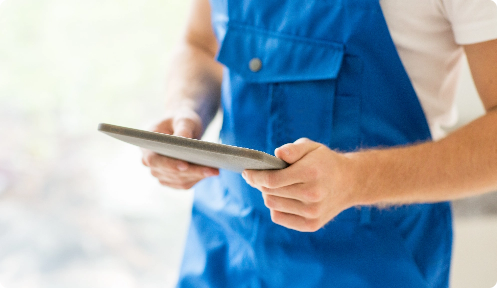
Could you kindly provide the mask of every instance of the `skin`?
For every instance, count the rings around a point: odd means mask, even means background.
[[[168,79],[165,115],[163,120],[151,129],[152,131],[190,138],[199,139],[203,133],[205,128],[215,115],[219,107],[220,99],[220,87],[222,79],[222,66],[214,60],[218,49],[218,45],[210,24],[210,6],[207,0],[196,0],[193,5],[185,32],[172,58],[170,73]],[[219,175],[218,169],[193,164],[159,155],[149,150],[143,149],[142,163],[151,169],[151,173],[163,185],[179,189],[188,189],[204,178]]]
[[[360,205],[390,205],[447,201],[478,195],[497,190],[497,106],[497,52],[497,40],[464,46],[475,84],[487,112],[484,116],[459,129],[440,141],[379,150],[367,150],[344,154],[335,152],[325,146],[307,139],[301,139],[276,149],[275,155],[293,165],[285,169],[276,171],[263,171],[245,170],[242,175],[248,184],[260,190],[265,203],[270,210],[272,221],[293,230],[312,232],[318,230],[345,209]],[[194,138],[200,137],[206,124],[210,122],[219,104],[220,86],[222,78],[221,67],[214,59],[218,47],[210,24],[208,0],[196,0],[185,35],[173,62],[174,72],[170,76],[165,119],[156,126],[155,131]],[[144,150],[143,162],[159,180],[161,184],[176,188],[188,189],[203,178],[218,175],[218,170],[167,158]]]
[[[403,147],[380,150],[371,150],[345,154],[337,153],[322,145],[311,141],[301,139],[292,144],[285,145],[275,150],[276,156],[293,164],[287,169],[280,171],[244,171],[243,176],[250,185],[260,190],[274,222],[283,226],[300,231],[316,231],[345,209],[359,205],[389,205],[446,201],[473,196],[497,190],[497,82],[494,77],[497,73],[497,40],[464,46],[475,83],[487,113],[483,116],[439,141]]]

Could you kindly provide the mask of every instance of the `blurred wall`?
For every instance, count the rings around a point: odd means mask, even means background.
[[[98,122],[105,122],[144,128],[161,117],[163,107],[164,81],[171,50],[180,35],[190,1],[158,0],[127,1],[123,0],[6,0],[0,6],[0,282],[6,287],[121,287],[171,287],[176,280],[191,199],[191,192],[170,191],[160,186],[141,165],[139,150],[117,142],[97,132]]]
[[[461,75],[461,79],[456,99],[459,116],[459,121],[451,130],[453,130],[467,123],[484,114],[484,108],[480,100],[472,79],[468,65],[465,62]],[[473,217],[483,215],[497,215],[497,192],[485,195],[453,202],[454,212],[456,216]]]

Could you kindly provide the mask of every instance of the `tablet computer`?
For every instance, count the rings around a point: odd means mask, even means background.
[[[175,136],[154,132],[101,123],[98,127],[99,131],[120,140],[155,152],[162,155],[200,165],[225,169],[237,172],[241,172],[246,169],[263,170],[269,170],[282,169],[288,167],[287,163],[278,158],[263,152],[250,149],[215,143]]]

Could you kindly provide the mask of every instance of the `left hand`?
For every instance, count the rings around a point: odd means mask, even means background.
[[[261,191],[266,206],[270,209],[272,222],[288,228],[304,232],[313,232],[318,230],[341,212],[346,209],[359,204],[358,195],[355,191],[359,191],[357,177],[355,162],[349,154],[340,154],[323,145],[304,138],[302,138],[293,143],[282,146],[275,151],[276,156],[292,165],[282,170],[245,170],[242,175],[249,185]]]

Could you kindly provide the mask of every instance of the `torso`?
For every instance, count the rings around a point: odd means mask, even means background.
[[[456,123],[457,117],[454,101],[459,77],[459,72],[464,59],[464,54],[460,42],[470,42],[485,41],[492,37],[497,38],[497,28],[493,31],[484,27],[491,27],[492,20],[497,25],[497,6],[487,0],[464,1],[458,0],[434,0],[412,1],[381,0],[380,4],[399,55],[410,78],[425,113],[433,138],[438,139],[444,136],[443,127],[449,127]],[[479,34],[476,28],[479,24],[485,32]]]

